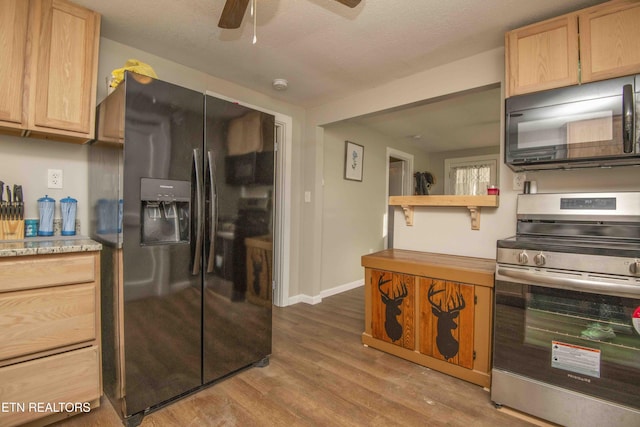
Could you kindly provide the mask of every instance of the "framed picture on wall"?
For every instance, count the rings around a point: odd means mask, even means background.
[[[363,166],[364,148],[363,146],[349,141],[345,141],[345,167],[344,178],[348,180],[362,181],[363,177]]]

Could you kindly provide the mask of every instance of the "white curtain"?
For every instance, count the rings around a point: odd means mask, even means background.
[[[487,187],[490,183],[491,177],[491,168],[490,164],[480,164],[476,165],[462,166],[452,168],[451,177],[455,195],[487,195]]]

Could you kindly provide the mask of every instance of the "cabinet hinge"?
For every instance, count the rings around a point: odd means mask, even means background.
[[[476,358],[476,352],[474,349],[473,354],[473,360],[477,359]]]
[[[477,299],[477,295],[474,295],[474,304],[478,305],[477,304],[478,302]]]

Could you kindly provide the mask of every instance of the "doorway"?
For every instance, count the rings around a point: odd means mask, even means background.
[[[413,194],[413,155],[388,147],[387,148],[387,189],[386,193],[387,209],[385,220],[385,227],[386,233],[384,239],[385,249],[394,247],[393,241],[395,206],[388,205],[389,196],[394,196],[409,195]]]

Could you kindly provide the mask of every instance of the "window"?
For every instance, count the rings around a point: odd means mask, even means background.
[[[488,185],[495,185],[498,181],[497,176],[498,155],[488,155],[469,157],[444,159],[445,173],[445,194],[462,195],[486,195]]]

